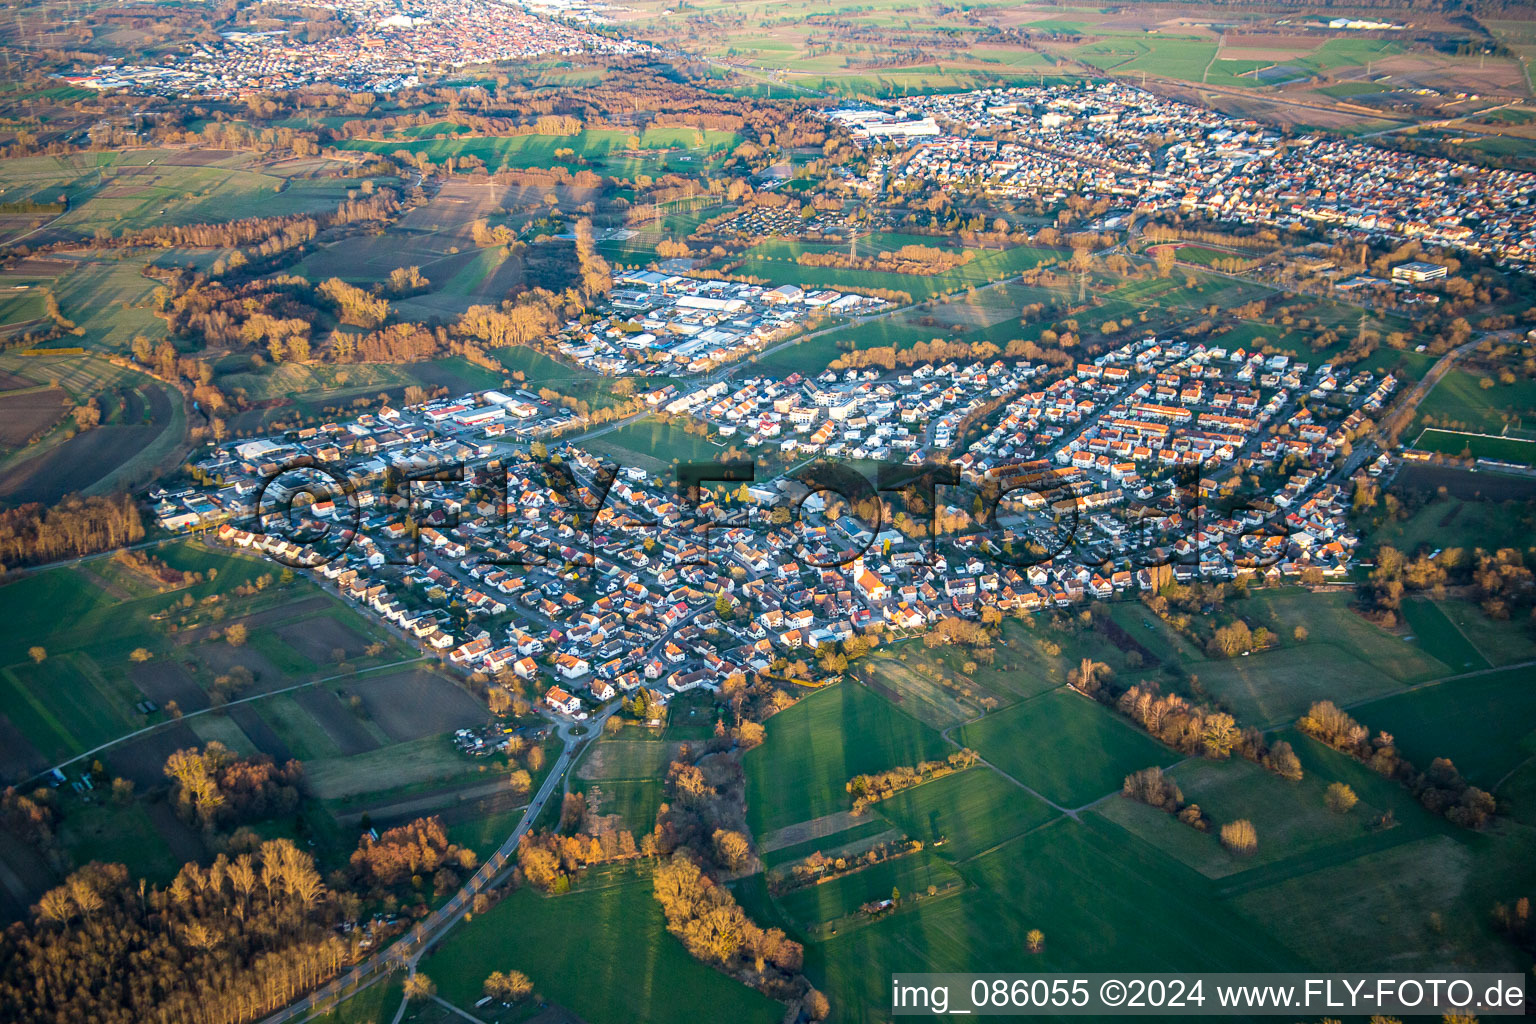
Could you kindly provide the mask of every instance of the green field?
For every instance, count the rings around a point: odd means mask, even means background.
[[[578,170],[578,160],[586,160],[597,173],[627,178],[639,173],[654,173],[668,165],[706,164],[736,148],[738,137],[732,132],[710,130],[699,132],[687,127],[652,127],[639,139],[639,149],[630,149],[630,134],[614,130],[589,130],[570,135],[525,135],[498,137],[465,137],[446,139],[403,139],[396,141],[346,140],[339,147],[388,155],[403,151],[439,163],[451,157],[473,156],[483,161],[488,168],[545,168],[561,165]],[[556,150],[573,149],[576,159],[557,160]]]
[[[625,1024],[638,1020],[717,1020],[775,1022],[782,1014],[782,1006],[691,958],[678,940],[668,934],[648,876],[632,869],[597,872],[572,893],[547,898],[526,886],[510,894],[492,909],[457,927],[419,967],[434,980],[442,997],[468,1010],[481,998],[483,980],[494,970],[521,970],[533,980],[537,995],[565,1006],[591,1024]]]
[[[1472,645],[1484,661],[1495,667],[1536,659],[1536,630],[1530,620],[1522,621],[1518,618],[1503,620],[1491,619],[1476,603],[1449,599],[1436,603],[1442,613]]]
[[[1450,619],[1439,605],[1426,598],[1406,600],[1402,605],[1403,617],[1414,632],[1417,643],[1430,654],[1454,669],[1465,671],[1488,668],[1489,663],[1473,643]]]
[[[843,874],[823,883],[792,890],[778,901],[784,912],[804,928],[812,929],[831,924],[856,913],[863,904],[890,899],[896,890],[907,900],[930,898],[925,891],[931,886],[937,890],[936,895],[960,888],[964,884],[958,874],[941,859],[924,850]]]
[[[1536,414],[1536,381],[1519,381],[1506,385],[1495,384],[1492,388],[1482,388],[1483,374],[1460,369],[1451,369],[1435,386],[1419,405],[1417,412],[1421,423],[1428,421],[1438,426],[1474,433],[1499,434],[1507,423],[1519,425]]]
[[[1056,803],[1069,808],[1083,806],[1118,791],[1126,774],[1155,764],[1168,765],[1178,759],[1177,755],[1091,699],[1063,688],[1022,703],[963,727],[957,734],[961,742],[975,750],[996,767]]]
[[[357,184],[356,179],[309,174],[337,164],[322,160],[286,163],[281,169],[265,164],[252,154],[226,152],[211,163],[187,161],[183,152],[163,149],[138,149],[48,157],[29,157],[7,162],[0,175],[7,201],[31,200],[51,203],[61,194],[69,197],[69,211],[60,216],[44,213],[48,234],[87,238],[103,227],[115,235],[160,224],[177,225],[217,222],[253,216],[277,216],[335,208]]]
[[[748,821],[755,835],[848,808],[851,802],[844,786],[852,776],[943,757],[953,749],[933,730],[906,715],[862,686],[845,683],[819,690],[768,720],[766,741],[742,757],[747,779]]]
[[[975,256],[962,266],[936,275],[901,274],[872,270],[800,266],[795,259],[802,252],[844,251],[843,248],[781,239],[769,239],[755,245],[745,253],[741,273],[761,277],[775,283],[793,283],[805,288],[872,288],[906,292],[918,300],[1011,276],[1034,267],[1054,253],[1024,245],[1003,250],[974,250]],[[924,237],[920,244],[944,247],[944,240]]]
[[[1410,555],[1446,547],[1481,548],[1491,551],[1504,547],[1524,548],[1529,545],[1530,535],[1522,521],[1521,503],[1484,500],[1463,500],[1457,497],[1434,495],[1406,519],[1387,521],[1373,539]]]
[[[1530,669],[1506,669],[1468,678],[1452,680],[1365,705],[1352,713],[1373,731],[1384,730],[1395,737],[1398,748],[1422,770],[1436,757],[1449,757],[1470,781],[1485,788],[1492,787],[1505,773],[1536,752],[1536,687],[1532,687]]]
[[[1423,430],[1411,446],[1421,450],[1461,457],[1466,455],[1478,459],[1486,459],[1523,465],[1536,464],[1536,441],[1505,437],[1455,432],[1434,428]]]
[[[921,839],[947,860],[962,861],[986,851],[1055,817],[1056,812],[1037,798],[1025,792],[990,769],[980,766],[902,791],[875,805],[880,814],[913,838]]]
[[[660,778],[665,775],[669,764],[678,751],[669,743],[647,740],[605,739],[602,743],[591,748],[575,771],[579,778],[595,780],[618,779],[647,779]]]
[[[1195,670],[1207,691],[1227,704],[1241,724],[1260,726],[1291,722],[1316,700],[1329,699],[1344,702],[1387,694],[1407,684],[1445,675],[1449,669],[1426,651],[1372,625],[1350,610],[1350,595],[1343,593],[1313,594],[1293,589],[1257,592],[1243,604],[1228,606],[1253,624],[1267,627],[1279,640],[1278,647],[1244,657],[1206,662]],[[1298,643],[1291,638],[1297,625],[1307,628],[1307,641]]]
[[[1195,962],[1208,970],[1278,970],[1299,965],[1302,959],[1283,950],[1261,929],[1214,898],[1209,881],[1129,833],[1091,815],[1083,823],[1062,819],[970,862],[961,871],[976,888],[953,898],[941,899],[811,945],[807,950],[807,975],[833,999],[834,1020],[870,1024],[889,1019],[889,974],[900,971],[1071,971],[1112,963],[1122,970],[1173,971]],[[1034,956],[1025,953],[1025,933],[1035,927],[1045,933],[1044,951]]]
[[[872,837],[891,831],[891,823],[882,817],[872,815],[853,827],[761,853],[761,858],[766,867],[773,868],[805,858],[819,851],[829,856],[835,851],[850,846],[861,846]]]
[[[1323,799],[1328,784],[1336,778],[1330,773],[1318,771],[1319,761],[1309,759],[1307,776],[1296,783],[1279,778],[1248,761],[1236,758],[1226,761],[1192,760],[1176,767],[1169,773],[1179,785],[1187,802],[1197,804],[1214,822],[1211,831],[1204,834],[1164,812],[1120,796],[1094,810],[1211,878],[1220,878],[1346,844],[1360,845],[1368,840],[1367,825],[1388,806],[1399,809],[1402,793],[1392,790],[1391,783],[1358,792],[1362,801],[1346,816],[1328,810]],[[1236,857],[1220,845],[1217,831],[1221,824],[1241,818],[1252,821],[1259,838],[1258,852],[1249,857]],[[1381,799],[1386,806],[1373,806],[1371,799]],[[1351,772],[1350,783],[1359,784]],[[1386,796],[1376,795],[1385,787]]]
[[[572,788],[586,793],[591,807],[600,815],[618,814],[622,818],[623,826],[638,835],[648,831],[654,826],[658,809],[664,798],[664,783],[659,779],[610,779],[573,781]]]
[[[189,541],[175,541],[156,548],[154,555],[176,569],[204,574],[204,581],[162,595],[145,586],[139,578],[104,559],[24,576],[0,586],[0,612],[11,626],[0,641],[0,710],[49,763],[60,761],[162,719],[160,713],[146,720],[133,709],[146,696],[130,678],[129,653],[140,646],[158,660],[186,661],[188,650],[152,616],[179,606],[183,598],[229,600],[233,589],[262,575],[276,576],[273,564],[202,548]],[[282,654],[285,662],[314,667],[298,654],[276,644],[277,636],[264,628],[252,631],[251,658]],[[259,598],[257,608],[320,595],[310,582],[296,580],[285,588],[270,588]],[[327,603],[324,614],[339,616],[363,634],[372,634],[372,628],[343,607]],[[33,645],[44,649],[45,659],[37,663],[28,651]]]
[[[582,447],[594,453],[614,459],[626,466],[637,466],[655,474],[667,473],[677,463],[717,460],[726,448],[699,435],[687,433],[680,424],[653,417],[647,417],[582,442]]]

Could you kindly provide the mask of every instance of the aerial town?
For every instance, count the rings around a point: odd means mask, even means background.
[[[296,436],[229,441],[194,460],[193,470],[219,487],[162,494],[156,512],[166,529],[210,533],[226,545],[261,550],[318,573],[338,592],[466,671],[510,669],[525,681],[544,680],[551,710],[584,715],[619,693],[652,686],[660,700],[747,671],[763,672],[860,633],[897,638],[950,614],[976,618],[984,606],[1015,615],[1154,588],[1162,565],[1178,580],[1230,580],[1249,573],[1293,580],[1309,569],[1335,577],[1347,570],[1357,541],[1344,517],[1348,479],[1357,468],[1379,476],[1388,456],[1334,461],[1392,394],[1395,381],[1254,353],[1148,339],[1121,347],[1040,387],[1032,382],[1046,368],[1024,364],[923,365],[893,377],[873,370],[662,389],[645,400],[670,415],[698,417],[719,437],[808,466],[821,457],[906,463],[951,460],[974,494],[989,484],[1002,488],[990,514],[973,521],[958,494],[943,495],[939,514],[950,527],[935,549],[926,524],[903,516],[888,528],[855,519],[851,495],[827,518],[827,489],[795,473],[687,502],[677,483],[621,466],[601,484],[602,460],[569,443],[556,450],[574,466],[576,491],[552,487],[528,447],[554,413],[534,395],[486,392],[319,425]],[[951,451],[952,429],[988,397],[1008,402],[998,425],[959,454]],[[1232,466],[1239,460],[1268,484],[1229,513]],[[383,495],[390,472],[418,482]],[[798,509],[788,523],[772,512]]]
[[[719,0],[19,0],[0,9],[0,786],[0,1020],[45,1024],[890,1024],[899,1018],[1142,1016],[1470,1022],[1529,1012],[1536,948],[1536,5],[1515,0],[913,3]]]
[[[423,75],[473,65],[551,55],[641,53],[649,49],[642,43],[608,38],[546,18],[536,17],[521,7],[493,0],[427,0],[404,10],[389,0],[341,0],[326,7],[357,31],[314,42],[303,41],[282,29],[258,32],[231,29],[210,42],[199,41],[188,55],[168,55],[162,64],[104,64],[87,74],[63,76],[70,84],[95,89],[195,98],[229,98],[324,83],[355,91],[392,91],[419,85]]]
[[[1108,83],[1089,87],[1019,87],[914,97],[879,108],[842,109],[827,115],[869,145],[898,145],[897,157],[872,160],[868,177],[856,183],[866,192],[880,193],[902,181],[928,181],[981,186],[1000,195],[1063,200],[1068,194],[1106,198],[1142,213],[1192,211],[1218,222],[1261,223],[1283,228],[1309,223],[1391,238],[1450,245],[1522,264],[1536,261],[1536,174],[1510,170],[1491,170],[1413,154],[1389,154],[1359,142],[1280,132],[1270,126],[1169,100],[1128,84]]]

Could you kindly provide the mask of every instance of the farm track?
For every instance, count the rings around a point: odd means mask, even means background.
[[[120,736],[57,764],[33,776],[27,783],[40,781],[52,772],[64,768],[132,740],[146,736],[166,728],[184,723],[193,718],[247,704],[281,694],[291,693],[335,681],[354,678],[385,670],[427,661],[426,654],[415,657],[312,680],[234,700],[222,705],[187,713],[180,718],[159,722]]]

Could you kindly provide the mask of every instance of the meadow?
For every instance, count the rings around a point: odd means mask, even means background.
[[[1300,962],[1212,895],[1208,880],[1130,834],[1090,815],[1082,824],[1063,818],[963,865],[960,871],[972,888],[959,895],[904,907],[891,916],[812,944],[807,950],[807,975],[832,998],[835,1021],[869,1024],[886,1019],[889,1003],[888,976],[896,971],[1071,971],[1111,962],[1127,970],[1178,970],[1181,964],[1198,963],[1211,970],[1279,970]],[[1026,953],[1025,933],[1038,927],[1045,935],[1043,950],[1037,954]]]
[[[69,211],[48,219],[47,227],[32,238],[87,238],[103,228],[115,235],[160,224],[179,225],[215,222],[253,216],[274,216],[334,209],[357,184],[357,179],[322,177],[325,168],[337,166],[332,160],[291,161],[280,164],[267,162],[252,153],[140,149],[25,158],[7,162],[0,176],[8,201],[53,202],[59,194],[69,196]]]
[[[582,446],[593,453],[616,460],[622,466],[636,466],[654,474],[664,474],[680,462],[715,461],[726,448],[699,435],[688,433],[682,426],[659,418],[648,417],[583,441]]]
[[[1264,626],[1275,635],[1278,646],[1246,657],[1210,660],[1196,670],[1206,691],[1225,702],[1241,724],[1261,726],[1291,722],[1316,700],[1329,699],[1344,702],[1380,696],[1414,683],[1447,674],[1448,667],[1424,650],[1372,625],[1350,610],[1349,593],[1314,593],[1289,588],[1256,592],[1245,602],[1229,607],[1255,626]],[[1293,639],[1298,625],[1308,631],[1304,642]]]
[[[676,1019],[774,1022],[782,1015],[782,1006],[691,958],[678,941],[667,933],[660,908],[653,897],[649,876],[642,869],[622,868],[591,872],[571,893],[546,898],[527,885],[511,893],[489,910],[460,925],[420,964],[446,1000],[469,1009],[481,998],[482,983],[492,971],[522,970],[534,981],[536,996],[559,1003],[593,1024],[618,1024],[623,1021]]]
[[[940,856],[952,861],[962,861],[987,851],[1056,817],[1056,811],[985,766],[977,766],[902,791],[874,805],[877,812],[912,838],[921,839]]]
[[[1471,782],[1490,789],[1508,772],[1536,753],[1536,688],[1531,687],[1528,669],[1511,668],[1466,678],[1452,679],[1366,705],[1352,712],[1358,720],[1365,722],[1373,731],[1384,730],[1393,735],[1401,752],[1423,769],[1436,757],[1449,757]]]
[[[1090,804],[1118,790],[1126,774],[1153,765],[1169,765],[1178,759],[1177,755],[1091,699],[1063,688],[1031,699],[962,727],[956,737],[1001,771],[1062,807],[1073,808]]]
[[[953,749],[935,731],[898,710],[863,686],[846,682],[817,691],[768,720],[766,741],[742,757],[747,779],[748,822],[755,834],[847,809],[851,803],[844,786],[852,776],[943,757]]]
[[[1499,434],[1507,424],[1518,426],[1536,413],[1536,382],[1524,381],[1485,388],[1481,387],[1482,374],[1460,369],[1452,369],[1438,382],[1418,407],[1419,422],[1474,433]]]
[[[1428,598],[1414,598],[1402,603],[1403,618],[1411,629],[1419,646],[1438,660],[1457,671],[1469,671],[1488,668],[1490,664],[1471,640],[1450,618],[1441,606]]]
[[[803,252],[847,251],[843,248],[783,239],[769,239],[758,243],[745,252],[741,273],[761,277],[775,283],[793,283],[805,288],[840,288],[855,287],[908,292],[918,302],[930,297],[996,281],[1035,267],[1055,254],[1050,251],[1029,246],[1020,246],[1002,250],[972,250],[974,258],[961,266],[933,275],[898,274],[882,271],[832,267],[801,266],[795,259]],[[943,240],[925,238],[909,240],[932,246],[943,246]],[[870,243],[878,248],[880,240],[876,237]]]

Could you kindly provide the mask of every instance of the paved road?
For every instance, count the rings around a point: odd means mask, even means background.
[[[463,887],[449,901],[416,924],[407,934],[338,978],[295,1003],[263,1020],[261,1024],[282,1024],[333,1009],[336,1001],[351,997],[386,978],[399,967],[414,975],[419,958],[472,910],[475,896],[502,883],[514,869],[513,854],[560,784],[584,740],[600,738],[604,722],[613,709],[584,724],[589,732],[578,737],[575,732],[578,723],[564,723],[558,729],[565,746],[514,830]],[[397,1022],[404,1014],[404,1003],[394,1018]]]
[[[414,658],[403,659],[388,663],[311,680],[283,688],[265,692],[185,714],[178,718],[169,718],[116,738],[40,772],[22,784],[27,785],[41,780],[56,770],[61,770],[77,762],[93,757],[101,752],[133,739],[156,731],[178,722],[183,722],[204,715],[226,711],[231,707],[256,701],[333,681],[355,677],[428,660],[427,655],[420,655]]]

